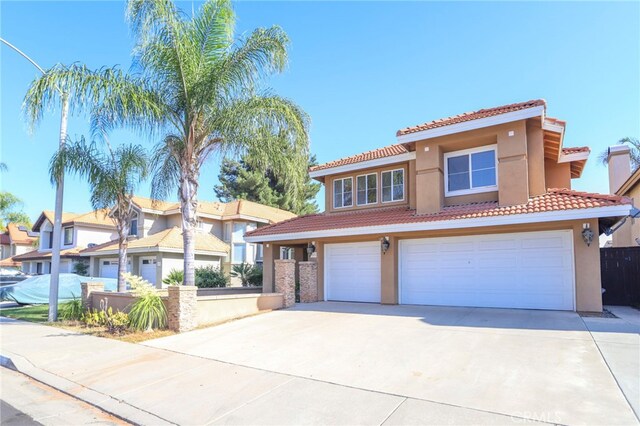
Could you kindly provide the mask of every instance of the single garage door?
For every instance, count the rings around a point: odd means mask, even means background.
[[[100,277],[107,278],[118,278],[118,259],[111,259],[109,260],[101,260]]]
[[[151,257],[147,258],[142,258],[140,261],[140,274],[142,278],[152,284],[156,285],[156,278],[157,262],[155,257]]]
[[[400,241],[400,303],[434,305],[565,310],[574,310],[574,269],[572,235],[571,231],[534,232],[406,240]]]
[[[380,284],[381,280],[380,261],[380,244],[377,240],[373,242],[366,242],[325,245],[325,268],[324,272],[326,300],[341,301],[372,302],[380,303]]]

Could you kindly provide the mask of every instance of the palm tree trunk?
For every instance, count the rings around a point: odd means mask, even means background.
[[[182,168],[179,193],[180,197],[182,220],[183,241],[184,263],[183,267],[184,273],[184,285],[195,285],[195,239],[196,217],[197,201],[198,179],[198,170],[192,164]]]
[[[124,275],[127,271],[127,257],[128,241],[125,233],[124,239],[122,235],[119,236],[119,249],[118,253],[119,257],[118,262],[118,275],[117,292],[126,292],[126,283]]]

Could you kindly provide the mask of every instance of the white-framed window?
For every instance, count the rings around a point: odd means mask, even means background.
[[[470,194],[493,191],[497,190],[497,145],[493,145],[447,153],[444,156],[445,196],[465,195]]]
[[[223,241],[228,242],[231,240],[231,223],[226,223],[224,224],[223,237]]]
[[[132,217],[130,223],[129,235],[136,236],[138,235],[138,215],[136,214],[133,216]]]
[[[377,173],[368,174],[357,176],[356,180],[357,186],[357,197],[356,201],[357,205],[377,204]]]
[[[246,261],[246,243],[234,243],[233,246],[233,254],[232,263],[241,263]]]
[[[385,171],[381,173],[382,187],[382,202],[392,202],[404,200],[404,169],[397,169],[395,170]]]
[[[72,245],[73,243],[73,227],[65,227],[63,233],[64,231],[64,245]]]
[[[256,262],[262,262],[263,260],[263,245],[261,244],[256,244]]]
[[[349,207],[353,205],[353,201],[352,197],[353,193],[353,188],[352,186],[353,180],[352,176],[347,178],[339,179],[335,179],[333,182],[333,186],[334,208],[340,208]]]
[[[246,233],[247,225],[245,222],[234,222],[233,224],[233,228],[232,241],[235,242],[244,242],[244,234]]]

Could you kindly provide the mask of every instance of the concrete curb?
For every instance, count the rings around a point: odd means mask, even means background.
[[[34,365],[27,359],[21,356],[14,354],[6,353],[0,355],[0,366],[22,373],[33,379],[72,397],[98,408],[112,415],[130,423],[137,425],[175,425],[172,422],[129,404],[127,402],[99,392],[39,368]]]

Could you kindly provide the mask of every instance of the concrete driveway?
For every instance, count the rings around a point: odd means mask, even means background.
[[[639,424],[629,402],[637,396],[638,329],[634,327],[612,327],[607,319],[583,320],[579,315],[569,312],[463,308],[401,306],[328,302],[302,305],[217,326],[147,342],[146,345],[224,362],[357,389],[378,392],[404,398],[390,419],[400,424],[428,422],[429,410],[434,402],[470,410],[469,423],[477,423],[485,415],[498,414],[545,422],[567,424]],[[595,333],[602,344],[610,344],[600,349],[587,325],[590,321],[601,330]],[[611,369],[602,355],[614,351],[616,358]],[[315,398],[301,389],[298,395],[289,395],[285,398]],[[616,351],[615,344],[628,344],[625,349]]]

